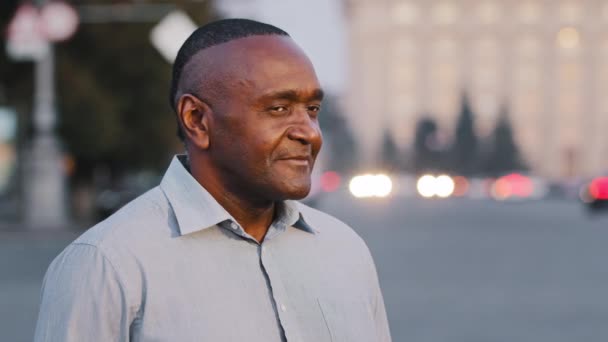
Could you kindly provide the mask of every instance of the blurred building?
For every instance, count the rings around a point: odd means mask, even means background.
[[[608,96],[601,93],[608,88],[608,1],[593,0],[345,0],[345,11],[349,24],[351,62],[346,103],[353,127],[357,129],[366,161],[371,163],[379,153],[383,130],[388,127],[401,147],[411,144],[416,123],[422,114],[429,114],[436,119],[444,133],[450,134],[453,130],[463,90],[469,93],[475,112],[478,133],[488,135],[493,129],[501,104],[507,104],[516,137],[524,157],[535,173],[555,179],[588,175],[608,170]]]
[[[317,72],[318,77],[326,93],[333,95],[340,95],[344,88],[346,69],[344,61],[346,57],[346,31],[342,8],[342,0],[288,0],[215,0],[213,3],[220,16],[248,18],[265,22],[275,25],[287,31],[310,58]],[[314,17],[314,26],[310,21]]]

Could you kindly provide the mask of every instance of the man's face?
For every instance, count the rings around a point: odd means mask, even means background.
[[[313,164],[322,144],[322,137],[317,116],[321,106],[322,91],[310,61],[290,38],[279,36],[255,36],[228,42],[224,64],[229,68],[222,78],[222,94],[209,101],[213,112],[210,128],[209,154],[224,184],[232,191],[256,200],[270,200],[299,199],[305,197],[310,189]]]

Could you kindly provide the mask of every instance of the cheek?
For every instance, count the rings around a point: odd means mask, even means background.
[[[232,130],[218,130],[212,143],[214,148],[213,149],[214,159],[221,163],[224,168],[230,169],[234,172],[241,172],[238,170],[244,170],[251,169],[252,165],[252,158],[255,158],[256,152],[253,148],[249,138],[245,137],[240,131],[231,129]]]
[[[276,150],[271,140],[266,139],[261,133],[257,135],[253,135],[239,139],[239,143],[233,145],[233,149],[234,153],[240,155],[243,166],[247,165],[248,167],[256,169],[258,176],[266,172],[271,165],[273,158],[274,151]]]

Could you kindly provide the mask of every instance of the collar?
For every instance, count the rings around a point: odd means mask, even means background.
[[[279,210],[279,214],[277,217],[284,223],[286,227],[292,226],[294,227],[313,234],[317,232],[317,230],[313,229],[307,222],[304,218],[298,206],[298,202],[291,200],[287,200],[282,202],[276,209]]]
[[[161,182],[160,187],[169,201],[175,215],[179,228],[180,235],[185,235],[210,228],[226,221],[237,222],[211,195],[200,183],[194,179],[185,166],[187,162],[187,156],[182,154],[174,156]],[[276,219],[287,226],[292,226],[310,233],[317,232],[305,221],[296,201],[287,200],[283,202],[276,208],[280,211]]]

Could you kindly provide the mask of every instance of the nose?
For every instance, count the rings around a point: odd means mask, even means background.
[[[297,121],[293,123],[290,127],[288,131],[288,135],[289,139],[298,141],[304,145],[318,145],[321,143],[322,137],[319,125],[317,120],[312,118],[305,110],[303,113],[298,113],[297,117]]]

